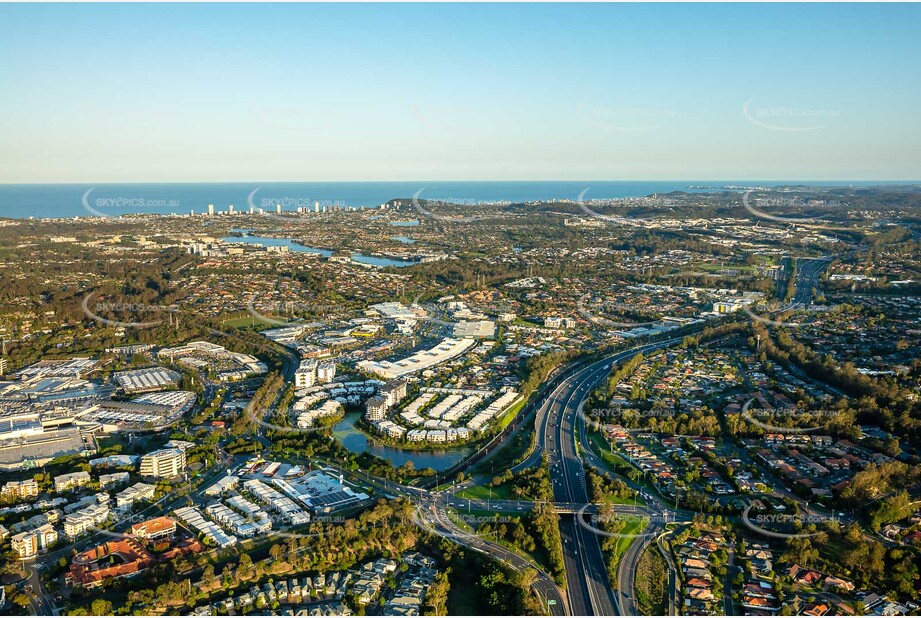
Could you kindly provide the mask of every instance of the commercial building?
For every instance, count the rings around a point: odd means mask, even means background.
[[[412,310],[401,303],[397,302],[385,302],[371,305],[370,309],[375,311],[385,318],[394,319],[410,319],[418,317]]]
[[[231,352],[222,346],[204,341],[197,341],[173,348],[165,348],[158,351],[157,356],[161,359],[168,359],[172,362],[178,362],[192,366],[202,366],[201,357],[213,362],[232,362],[239,368],[218,371],[218,376],[222,381],[226,381],[244,378],[249,375],[266,373],[268,369],[267,365],[255,357],[247,354]],[[210,363],[205,362],[205,367]]]
[[[732,313],[742,309],[743,307],[752,303],[751,299],[736,299],[732,300],[717,301],[713,303],[713,313],[723,314]]]
[[[357,363],[358,368],[369,373],[379,375],[387,379],[392,379],[412,374],[438,365],[464,353],[477,344],[476,340],[471,338],[456,339],[448,338],[433,348],[419,351],[404,359],[397,361],[375,361],[367,360]]]
[[[140,472],[141,476],[160,478],[169,478],[181,475],[184,471],[186,466],[186,456],[184,451],[176,448],[158,450],[141,457]]]
[[[20,380],[27,380],[38,377],[42,378],[51,377],[66,378],[64,377],[82,378],[92,370],[99,361],[89,358],[81,358],[75,357],[68,360],[42,360],[18,372],[16,375]]]
[[[481,321],[461,321],[454,326],[453,333],[454,337],[461,338],[469,337],[474,338],[494,338],[496,329],[495,323],[486,319]]]
[[[79,428],[69,428],[64,430],[48,429],[52,419],[42,418],[42,424],[46,426],[43,432],[10,440],[0,440],[0,470],[24,470],[43,466],[51,460],[63,455],[89,456],[95,453],[95,442],[91,433],[83,434]],[[71,416],[66,422],[73,421]]]
[[[170,538],[175,535],[177,527],[175,519],[167,517],[158,517],[143,522],[132,525],[130,529],[131,534],[139,538],[149,540],[157,540],[163,538]]]
[[[181,375],[174,371],[161,367],[152,367],[142,369],[125,371],[114,374],[114,379],[125,393],[129,394],[163,390],[177,387],[181,379]]]
[[[91,422],[101,423],[103,432],[109,433],[136,429],[151,430],[163,428],[176,422],[195,405],[196,397],[195,392],[173,390],[143,394],[130,401],[101,401],[82,410],[79,414],[79,420],[84,423]]]

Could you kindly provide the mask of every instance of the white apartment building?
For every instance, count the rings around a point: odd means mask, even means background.
[[[394,405],[403,399],[406,395],[408,386],[408,382],[405,380],[396,380],[381,387],[379,393],[381,396],[386,398],[388,407]]]
[[[317,382],[321,384],[326,384],[330,383],[334,380],[336,373],[336,367],[335,363],[323,363],[317,366],[316,376]]]

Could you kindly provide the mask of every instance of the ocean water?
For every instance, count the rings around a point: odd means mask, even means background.
[[[808,182],[752,181],[534,181],[364,182],[234,183],[86,184],[36,184],[0,185],[0,217],[17,218],[61,218],[95,216],[113,216],[136,213],[183,214],[207,212],[208,205],[213,203],[216,211],[225,211],[232,203],[236,212],[248,211],[250,205],[274,212],[277,203],[286,211],[295,211],[299,207],[313,209],[314,205],[356,208],[375,208],[392,199],[410,199],[418,193],[420,198],[444,200],[462,204],[474,204],[479,202],[575,199],[586,189],[585,199],[635,197],[687,189],[691,186],[776,186],[786,184],[808,184],[816,186],[869,185],[885,184],[878,182]]]

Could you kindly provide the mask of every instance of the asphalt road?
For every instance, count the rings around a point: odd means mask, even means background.
[[[830,260],[822,258],[792,258],[796,260],[797,268],[795,286],[796,284],[796,291],[791,303],[793,307],[802,306],[807,306],[812,299],[813,289],[817,287],[819,278],[822,272],[829,264]]]
[[[406,486],[395,482],[373,476],[363,471],[344,471],[346,475],[354,476],[386,495],[406,497],[417,504],[421,520],[416,523],[428,531],[437,534],[471,550],[490,556],[517,572],[534,571],[536,576],[531,586],[542,598],[550,615],[566,615],[566,606],[562,592],[553,579],[538,566],[520,555],[500,545],[461,529],[451,517],[448,509],[454,501],[454,508],[460,509],[460,503],[469,508],[486,509],[486,502],[461,500],[454,498],[448,491],[434,492],[419,488]],[[533,508],[533,503],[513,501],[498,501],[504,511],[523,510]]]
[[[514,469],[520,469],[538,464],[545,454],[548,459],[553,483],[554,501],[558,503],[589,503],[582,459],[577,441],[581,419],[579,412],[592,389],[609,374],[612,364],[652,350],[671,345],[681,340],[677,339],[643,345],[616,354],[581,369],[565,379],[547,397],[538,410],[535,418],[537,435],[536,447],[526,460]],[[576,521],[577,515],[561,515],[560,529],[567,580],[567,593],[570,612],[575,615],[622,615],[623,611],[632,609],[632,593],[621,600],[629,607],[623,608],[615,597],[607,573],[598,535]]]
[[[444,507],[444,501],[437,496],[427,494],[422,498],[419,510],[424,519],[431,527],[432,531],[470,549],[491,557],[513,570],[521,573],[530,570],[536,574],[532,586],[543,600],[550,615],[566,615],[566,608],[562,592],[550,575],[518,554],[484,538],[469,533],[461,529],[449,516]]]

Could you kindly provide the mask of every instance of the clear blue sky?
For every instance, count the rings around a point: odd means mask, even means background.
[[[842,179],[921,179],[921,49],[919,5],[771,5],[477,4],[471,5],[323,4],[239,5],[4,5],[0,8],[0,182],[264,181],[533,179]]]

